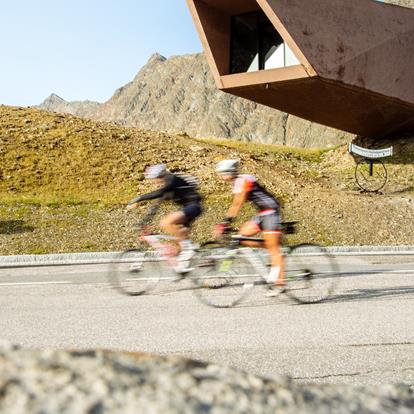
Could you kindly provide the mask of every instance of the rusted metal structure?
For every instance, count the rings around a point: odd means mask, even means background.
[[[218,88],[226,92],[290,113],[308,120],[360,135],[379,138],[414,131],[414,10],[370,0],[186,0],[192,15]]]

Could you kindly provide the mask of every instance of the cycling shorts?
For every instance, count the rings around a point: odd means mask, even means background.
[[[185,217],[185,222],[183,223],[185,226],[189,226],[197,217],[201,215],[202,211],[201,205],[197,203],[193,203],[184,207],[182,211],[184,213]]]
[[[280,216],[276,210],[267,210],[260,213],[250,220],[255,223],[261,231],[266,232],[281,232],[282,227],[281,226],[281,220]]]

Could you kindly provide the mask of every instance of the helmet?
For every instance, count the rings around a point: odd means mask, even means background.
[[[239,170],[239,164],[240,164],[239,160],[231,159],[227,159],[229,160],[224,160],[219,162],[216,166],[216,172],[222,175],[237,175],[237,174]]]
[[[160,178],[166,175],[167,173],[167,169],[165,164],[157,164],[151,166],[146,169],[145,174],[144,174],[146,179],[153,179]]]

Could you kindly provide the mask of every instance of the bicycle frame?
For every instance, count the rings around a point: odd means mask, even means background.
[[[139,223],[138,223],[137,227],[141,233],[139,238],[144,241],[154,249],[160,256],[162,260],[166,261],[171,268],[175,268],[177,265],[177,261],[175,255],[171,254],[171,250],[167,248],[166,243],[163,243],[162,240],[166,240],[173,241],[177,239],[175,237],[163,234],[151,234],[151,226],[147,224],[152,220],[153,216],[157,213],[164,199],[163,198],[152,204],[147,213]]]
[[[161,241],[166,240],[172,241],[177,239],[175,237],[161,234],[162,235],[147,234],[140,237],[140,238],[150,245],[155,251],[157,251],[161,258],[169,264],[174,269],[177,265],[176,256],[172,255],[170,250],[166,248],[166,244]]]
[[[253,248],[249,247],[239,247],[242,241],[252,241],[263,242],[263,239],[258,238],[246,237],[238,235],[236,236],[232,236],[232,240],[230,243],[231,250],[227,254],[230,261],[224,260],[219,269],[219,272],[227,272],[231,266],[232,262],[231,259],[237,255],[239,255],[245,258],[257,272],[260,277],[265,280],[266,275],[268,272],[267,266],[263,262],[258,254],[256,254]]]
[[[246,259],[258,273],[262,278],[262,279],[266,281],[266,276],[268,272],[267,266],[263,264],[262,260],[260,259],[259,255],[255,254],[253,248],[249,247],[240,247],[243,241],[251,242],[255,242],[263,244],[263,247],[258,247],[261,249],[265,248],[263,238],[245,236],[239,234],[235,235],[231,235],[228,241],[229,246],[236,251],[246,258]],[[282,229],[283,227],[282,235],[287,234],[292,234],[296,232],[297,221],[291,221],[282,223]],[[284,258],[286,255],[283,248],[283,239],[282,237],[281,248],[281,254]]]

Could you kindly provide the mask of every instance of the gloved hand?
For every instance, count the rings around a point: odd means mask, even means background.
[[[232,231],[231,223],[233,220],[232,218],[228,217],[227,217],[220,223],[215,226],[215,230],[214,233],[216,237],[218,237],[226,233],[228,233]]]

